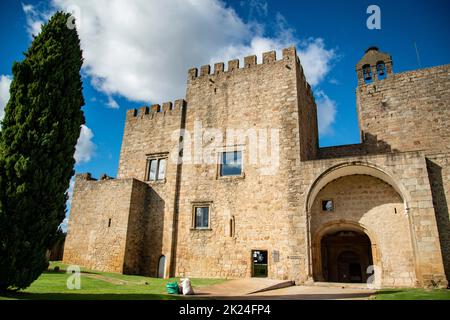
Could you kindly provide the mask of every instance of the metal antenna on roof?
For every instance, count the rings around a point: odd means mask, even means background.
[[[421,65],[419,53],[416,42],[414,42],[414,44],[416,52],[417,59],[419,67],[420,69],[421,67]]]

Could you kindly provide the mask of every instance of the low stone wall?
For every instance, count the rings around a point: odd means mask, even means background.
[[[142,213],[139,208],[143,205],[139,199],[147,186],[134,179],[104,180],[98,181],[92,180],[88,174],[76,175],[76,177],[64,253],[63,261],[68,264],[75,264],[100,271],[115,272],[139,273],[139,251],[142,246],[141,239],[143,234],[136,230]]]

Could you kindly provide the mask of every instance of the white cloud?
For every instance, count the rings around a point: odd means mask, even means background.
[[[108,96],[108,102],[106,104],[109,108],[116,109],[120,108],[119,107],[118,103],[110,96]]]
[[[0,121],[3,119],[4,115],[4,109],[9,100],[10,96],[10,95],[9,91],[12,80],[11,76],[5,75],[0,75]]]
[[[118,95],[133,101],[148,103],[159,103],[184,97],[188,69],[208,63],[213,63],[238,58],[242,61],[244,56],[256,54],[260,62],[262,52],[275,50],[280,58],[282,48],[295,44],[308,82],[313,86],[317,86],[324,80],[332,67],[332,63],[336,56],[335,50],[326,47],[324,39],[318,38],[298,39],[282,14],[277,14],[274,24],[270,26],[274,31],[274,37],[265,36],[264,29],[269,26],[255,21],[244,22],[231,7],[226,7],[220,0],[131,0],[127,1],[115,0],[52,0],[52,10],[64,10],[74,12],[77,17],[77,24],[84,56],[84,71],[89,75],[94,87],[108,96],[106,105],[111,108],[120,107],[111,96]],[[319,126],[322,134],[330,134],[336,111],[336,104],[321,91],[317,95]],[[49,13],[38,14],[36,9],[27,5],[23,5],[30,27],[40,22]],[[257,16],[267,15],[267,1],[255,1],[249,2],[250,10]]]
[[[68,198],[67,203],[66,203],[68,207],[70,207],[72,202],[73,193],[75,182],[75,176],[73,176],[70,181],[69,188],[67,191],[68,193]]]
[[[266,17],[268,14],[268,4],[266,0],[248,0],[244,1],[241,1],[240,5],[243,6],[248,6],[249,10],[249,20],[255,19],[253,18],[256,17]]]
[[[166,1],[132,0],[128,1],[112,0],[78,0],[52,0],[53,9],[65,10],[76,7],[77,22],[84,58],[84,69],[91,78],[94,86],[108,96],[120,95],[134,101],[158,103],[184,97],[188,69],[210,62],[226,61],[233,58],[241,58],[250,54],[257,54],[260,60],[262,51],[277,50],[292,45],[297,45],[309,81],[313,85],[321,81],[329,69],[330,61],[334,56],[334,52],[325,48],[324,41],[320,39],[310,39],[300,42],[294,35],[294,30],[290,29],[282,16],[278,13],[275,23],[275,36],[269,38],[263,34],[265,25],[254,22],[245,23],[234,10],[218,0],[171,0]],[[35,18],[40,22],[42,16],[35,14],[36,9],[25,4],[24,9],[32,27]],[[251,8],[265,14],[267,10],[266,1],[254,1]]]
[[[26,16],[27,30],[30,36],[39,34],[41,30],[41,25],[47,21],[51,17],[51,12],[47,11],[41,10],[41,8],[30,4],[26,4],[22,3],[22,8]]]
[[[336,57],[335,50],[329,50],[325,48],[324,40],[320,38],[315,39],[310,39],[302,43],[302,48],[299,52],[299,56],[301,63],[304,68],[306,78],[310,84],[314,86],[321,82],[331,69],[331,64],[332,60]]]
[[[60,225],[61,226],[59,226],[64,233],[66,233],[68,228],[68,222],[69,218],[67,214],[65,218],[63,221]]]
[[[317,110],[318,116],[318,127],[320,135],[329,135],[333,134],[333,130],[332,126],[335,120],[337,109],[336,102],[328,97],[322,90],[317,90],[315,94],[316,96],[316,101],[318,112]]]
[[[65,218],[60,225],[60,228],[65,232],[67,232],[69,216],[72,202],[74,188],[75,182],[75,176],[73,176],[70,181],[69,187],[67,191],[68,195],[68,199],[66,202],[66,209],[67,209]]]
[[[85,125],[82,125],[80,135],[77,142],[76,149],[74,156],[77,164],[90,161],[96,150],[96,146],[91,139],[94,137],[92,130]]]

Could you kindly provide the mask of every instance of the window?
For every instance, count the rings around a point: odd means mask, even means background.
[[[333,200],[323,200],[322,203],[322,211],[326,211],[329,212],[334,211],[334,205]]]
[[[242,151],[234,151],[230,152],[222,152],[221,156],[220,169],[220,176],[238,176],[242,175]]]
[[[194,227],[198,229],[204,228],[208,228],[209,226],[209,207],[207,206],[197,206],[195,207],[194,208]]]
[[[148,162],[148,175],[147,180],[152,181],[163,180],[165,179],[166,165],[167,159],[165,158],[160,158],[158,159],[149,159]]]
[[[159,162],[158,172],[157,179],[159,180],[161,180],[165,179],[166,163],[166,159],[160,159]]]
[[[229,221],[229,235],[230,237],[234,237],[235,235],[235,218],[233,215]]]

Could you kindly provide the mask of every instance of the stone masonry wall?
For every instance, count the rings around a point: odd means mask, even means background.
[[[93,181],[88,174],[77,175],[64,254],[64,262],[104,271],[134,273],[157,276],[158,260],[163,254],[166,258],[165,276],[240,278],[252,276],[252,250],[268,250],[268,277],[304,283],[313,280],[314,260],[312,240],[316,231],[330,223],[348,221],[363,225],[377,240],[377,256],[382,267],[384,286],[447,285],[445,270],[449,273],[450,232],[448,210],[450,171],[448,162],[450,146],[450,130],[447,124],[450,119],[450,65],[396,74],[367,85],[360,83],[357,89],[357,108],[363,139],[361,144],[323,148],[318,148],[317,111],[313,96],[294,48],[286,48],[278,61],[274,52],[265,52],[259,65],[256,56],[244,57],[244,66],[239,67],[239,60],[230,60],[226,71],[223,63],[189,70],[186,99],[128,111],[122,143],[117,180]],[[231,177],[220,177],[218,160],[221,152],[237,150],[243,153],[243,175]],[[167,158],[165,180],[148,181],[148,160],[152,157]],[[193,209],[196,204],[210,206],[210,223],[207,229],[194,229]],[[333,197],[338,209],[329,215],[317,211],[322,197]],[[334,174],[336,178],[318,190],[313,189]],[[240,138],[231,139],[231,128]]]
[[[138,182],[132,179],[95,181],[90,179],[90,175],[84,174],[76,176],[67,236],[64,253],[64,262],[70,264],[77,264],[92,269],[111,272],[129,272],[134,273],[139,271],[134,258],[139,254],[137,245],[140,241],[139,232],[131,236],[136,238],[131,245],[127,247],[127,238],[131,238],[129,233],[134,231],[133,224],[137,215],[133,209],[130,220],[130,204],[133,199],[133,188]],[[124,271],[124,265],[128,266]]]
[[[371,148],[369,152],[394,151],[431,150],[443,151],[450,149],[450,100],[450,64],[436,67],[394,74],[383,80],[375,81],[370,84],[360,84],[357,89],[357,105],[360,129],[364,132],[364,143]]]
[[[158,260],[162,254],[166,257],[166,277],[172,272],[168,269],[171,263],[173,247],[173,238],[176,234],[174,212],[176,211],[177,179],[180,175],[180,167],[178,163],[178,155],[180,131],[184,126],[184,116],[186,105],[184,100],[176,100],[174,104],[170,103],[163,103],[162,106],[156,105],[149,107],[143,107],[138,110],[129,110],[127,114],[119,163],[118,175],[119,179],[135,178],[145,182],[150,188],[147,192],[146,196],[139,201],[131,204],[137,206],[143,206],[142,213],[145,227],[141,228],[143,235],[143,240],[141,260],[141,273],[151,276],[156,276]],[[148,181],[148,168],[147,159],[152,156],[165,157],[167,158],[165,179],[160,181]]]
[[[305,158],[313,155],[316,144],[311,142],[315,138],[301,137],[299,126],[299,105],[306,111],[302,116],[313,118],[312,111],[305,110],[314,108],[309,87],[305,82],[294,48],[284,49],[282,59],[276,61],[275,52],[264,53],[262,64],[256,64],[256,56],[245,57],[243,68],[239,68],[237,60],[230,61],[226,72],[222,63],[215,64],[214,72],[210,74],[209,66],[202,67],[199,76],[196,69],[190,70],[186,98],[188,102],[186,129],[193,133],[201,120],[201,128],[215,128],[223,133],[224,141],[215,141],[209,137],[204,137],[204,146],[211,146],[210,151],[214,158],[226,147],[242,147],[244,156],[243,177],[218,177],[218,165],[201,163],[183,164],[183,172],[181,181],[176,270],[178,276],[203,277],[226,277],[230,278],[251,277],[252,250],[267,250],[269,261],[268,278],[289,279],[293,263],[288,259],[293,243],[304,240],[304,233],[296,233],[292,226],[292,218],[299,213],[299,193],[297,181],[301,175],[300,167],[301,143],[310,144],[309,151],[304,153]],[[245,131],[249,129],[279,129],[279,167],[272,173],[263,171],[269,164],[251,163],[248,157],[255,144],[247,139],[241,143],[227,141],[226,129],[240,129]],[[197,203],[210,203],[210,229],[200,230],[193,228],[193,206]],[[229,225],[234,216],[235,234],[230,236]],[[273,258],[276,251],[280,252],[279,261]]]
[[[415,262],[415,271],[417,279],[417,285],[426,286],[431,286],[435,284],[446,287],[447,283],[445,275],[441,248],[435,212],[433,205],[432,191],[430,186],[426,160],[424,154],[419,152],[407,152],[390,154],[318,160],[302,162],[301,192],[302,196],[301,202],[307,212],[306,203],[312,186],[315,181],[319,181],[324,174],[341,166],[346,167],[345,174],[351,173],[351,167],[358,165],[369,166],[386,173],[402,191],[402,196],[404,200],[408,217]],[[390,265],[390,261],[384,261],[385,257],[389,257],[392,253],[380,251],[381,263]],[[374,229],[382,227],[369,223],[366,228]],[[312,273],[311,269],[305,269],[305,273]],[[307,245],[305,250],[311,250]],[[386,223],[389,223],[389,219],[385,219]],[[409,241],[405,238],[404,243]],[[383,232],[384,228],[378,231]]]
[[[449,212],[450,194],[450,153],[444,153],[440,154],[427,154],[427,166],[433,198],[433,202],[435,210],[442,252],[447,279],[450,279],[450,216]]]
[[[410,233],[408,217],[404,211],[403,200],[393,187],[382,180],[371,176],[358,174],[339,178],[326,185],[318,194],[313,204],[311,212],[311,234],[313,235],[324,225],[333,222],[345,221],[363,225],[367,228],[376,248],[382,255],[380,262],[383,274],[382,278],[384,286],[414,286],[416,282],[414,256]],[[330,212],[322,210],[322,200],[332,199],[334,204],[334,210]],[[378,262],[375,258],[374,265]]]
[[[135,179],[132,179],[133,183],[131,192],[128,225],[126,243],[126,250],[124,260],[124,264],[123,273],[130,274],[142,274],[146,272],[148,267],[143,264],[144,251],[147,247],[145,235],[147,230],[149,222],[148,220],[149,212],[147,208],[151,188],[145,183]]]

